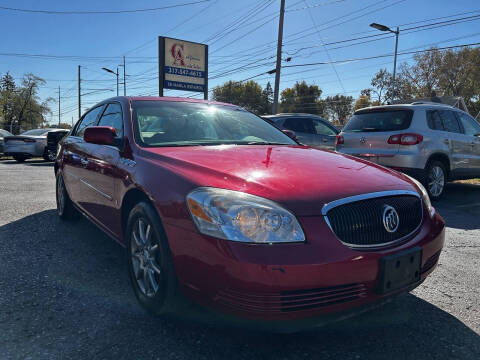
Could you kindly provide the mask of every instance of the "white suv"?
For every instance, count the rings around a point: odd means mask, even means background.
[[[456,108],[442,104],[418,102],[406,105],[394,105],[371,107],[357,110],[337,138],[336,151],[367,159],[374,162],[403,172],[416,178],[424,183],[432,200],[438,199],[444,192],[446,182],[450,180],[466,179],[480,177],[480,124],[468,114]]]

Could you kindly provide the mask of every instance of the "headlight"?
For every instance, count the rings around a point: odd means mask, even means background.
[[[422,199],[431,217],[433,217],[435,210],[431,203],[427,190],[424,187],[419,181],[410,176],[403,174],[406,176],[413,182],[414,182],[420,191],[421,193]]]
[[[187,195],[187,202],[190,213],[199,231],[203,234],[223,239],[248,243],[275,243],[304,242],[305,238],[303,231],[294,215],[274,202],[260,197],[240,192],[222,189],[205,187],[196,189]]]

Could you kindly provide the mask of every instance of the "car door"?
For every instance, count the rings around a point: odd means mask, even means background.
[[[462,126],[464,135],[466,140],[470,146],[470,168],[471,176],[480,176],[480,124],[470,116],[468,114],[461,112],[455,112]]]
[[[330,127],[330,126],[320,119],[312,118],[312,119],[316,134],[315,139],[316,137],[315,146],[331,150],[335,150],[335,146],[336,136],[339,133]]]
[[[116,182],[119,178],[117,168],[118,163],[120,159],[120,151],[123,141],[123,121],[122,108],[119,103],[113,102],[107,105],[98,122],[98,126],[109,126],[114,128],[116,132],[116,146],[106,145],[90,144],[89,150],[86,155],[88,173],[87,171],[84,180],[89,193],[85,207],[88,213],[97,220],[110,231],[118,235],[115,230],[119,230],[115,215],[115,209],[118,200],[115,195]]]
[[[301,143],[306,145],[315,146],[317,140],[315,137],[315,130],[312,119],[307,117],[292,117],[294,116],[285,118],[283,123],[283,127],[287,129],[295,132],[297,139],[297,141]]]
[[[438,113],[442,121],[444,130],[443,134],[444,138],[443,141],[448,144],[451,152],[451,158],[453,162],[451,165],[454,177],[461,177],[466,175],[469,171],[471,160],[471,153],[470,155],[471,146],[469,140],[463,133],[462,129],[455,113],[453,110],[438,110]]]
[[[85,114],[79,121],[74,128],[71,135],[66,138],[63,145],[63,175],[67,190],[72,200],[79,206],[83,208],[88,195],[85,191],[84,180],[88,171],[87,167],[87,154],[92,145],[85,142],[83,138],[84,131],[88,127],[96,125],[98,118],[104,107],[103,105],[94,108]]]

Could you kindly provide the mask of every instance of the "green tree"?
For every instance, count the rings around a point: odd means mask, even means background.
[[[281,101],[280,108],[282,112],[301,112],[323,115],[323,103],[320,98],[323,91],[316,85],[309,85],[304,81],[301,82],[296,82],[293,87],[284,89],[281,93]]]
[[[265,114],[272,114],[273,96],[273,90],[271,86],[270,82],[267,82],[266,87],[263,89],[262,94],[262,107],[263,105],[262,113]]]
[[[2,126],[14,134],[21,132],[19,131],[43,126],[45,123],[45,115],[50,112],[48,104],[51,100],[51,97],[41,102],[38,93],[40,85],[46,84],[44,80],[30,73],[24,75],[20,85],[16,85],[11,75],[7,73],[0,79],[0,99],[1,105],[0,109],[3,120]]]
[[[337,123],[341,125],[345,125],[348,119],[351,115],[353,111],[353,97],[338,94],[334,96],[330,96],[325,99],[325,111],[329,120],[333,123]]]
[[[213,89],[213,100],[235,104],[243,107],[258,114],[262,113],[265,107],[263,104],[262,88],[259,84],[252,80],[247,82],[239,82],[229,81],[224,84]]]
[[[354,111],[367,107],[371,106],[371,100],[369,96],[365,95],[361,95],[356,101],[354,105],[353,110]]]

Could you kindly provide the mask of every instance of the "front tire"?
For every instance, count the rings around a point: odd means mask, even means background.
[[[431,200],[435,201],[441,198],[444,194],[447,181],[447,173],[445,165],[439,161],[431,161],[427,166],[426,171],[426,175],[425,186],[427,190]]]
[[[159,218],[154,208],[146,202],[140,202],[131,210],[126,231],[127,261],[129,275],[135,295],[142,307],[150,313],[157,315],[168,314],[174,312],[182,301],[178,288],[177,281],[170,250],[167,239]]]
[[[63,220],[70,220],[74,219],[78,217],[78,213],[73,204],[67,192],[63,178],[62,174],[58,174],[56,178],[56,193],[57,213],[59,217]]]

